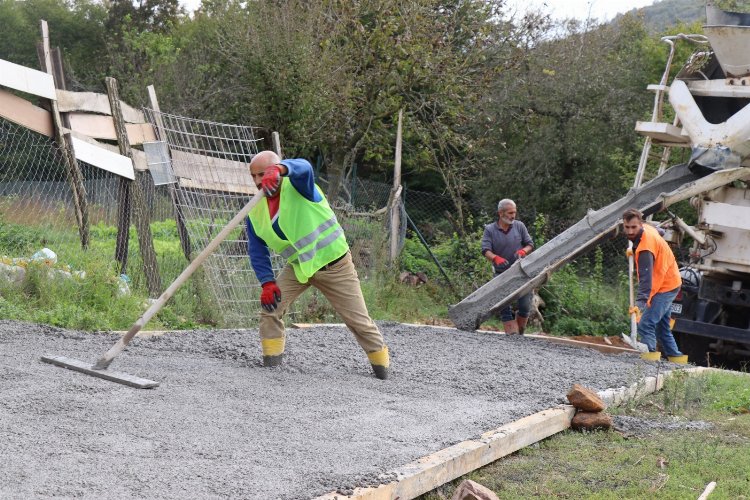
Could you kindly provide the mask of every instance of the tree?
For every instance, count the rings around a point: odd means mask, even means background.
[[[635,120],[650,110],[651,97],[644,90],[649,80],[640,63],[647,35],[640,20],[627,15],[617,24],[586,27],[572,21],[556,27],[559,36],[536,43],[519,69],[507,73],[493,93],[494,103],[494,121],[507,126],[484,154],[490,159],[496,154],[496,161],[487,162],[479,181],[485,189],[474,186],[488,204],[502,197],[514,197],[521,207],[534,207],[537,212],[553,214],[567,222],[577,220],[590,208],[598,208],[624,195],[623,178],[627,170],[636,168],[640,142],[634,131]]]

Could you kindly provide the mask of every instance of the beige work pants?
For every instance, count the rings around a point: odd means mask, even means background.
[[[351,254],[347,253],[341,260],[324,270],[320,270],[306,283],[300,283],[296,278],[292,267],[288,264],[284,266],[276,281],[281,293],[281,302],[275,311],[269,312],[261,309],[259,330],[261,339],[275,339],[284,338],[285,332],[283,317],[293,302],[311,285],[321,291],[347,326],[354,334],[357,341],[367,354],[382,350],[385,346],[382,335],[370,317],[361,290],[358,275],[352,261]]]

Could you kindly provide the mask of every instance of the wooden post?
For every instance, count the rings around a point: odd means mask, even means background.
[[[161,282],[150,227],[150,221],[142,190],[139,183],[139,176],[143,174],[135,170],[135,180],[131,182],[130,191],[140,250],[149,293],[151,297],[156,297],[161,294]],[[128,138],[119,97],[117,82],[114,78],[107,77],[105,81],[119,148],[120,154],[133,160],[133,155],[130,143]],[[121,224],[118,228],[118,244],[121,234],[126,245],[129,225],[124,227]],[[120,212],[127,210],[127,204],[120,208]]]
[[[56,100],[50,100],[55,134],[55,139],[60,148],[66,168],[66,175],[71,187],[80,239],[82,248],[87,250],[89,243],[89,227],[87,197],[82,175],[73,151],[65,138],[63,121]],[[56,88],[65,89],[65,81],[58,50],[57,65],[53,64],[49,41],[48,26],[46,20],[40,20],[40,26],[42,34],[41,59],[43,70],[47,73],[53,75]]]
[[[183,252],[187,260],[190,261],[191,255],[191,244],[188,232],[185,223],[184,215],[178,201],[177,193],[173,184],[169,184],[168,189],[174,210],[177,228]],[[160,140],[168,144],[168,137],[162,119],[159,105],[154,86],[150,84],[147,88],[152,109],[154,112],[154,118],[156,123],[157,133]]]
[[[281,158],[283,158],[281,151],[279,132],[275,131],[272,134],[273,148],[277,155]]]
[[[399,109],[395,154],[394,171],[394,176],[390,214],[391,229],[390,240],[390,254],[391,262],[394,262],[398,256],[398,251],[400,220],[400,206],[399,201],[402,189],[401,184],[401,163],[402,141],[402,127],[403,109]]]

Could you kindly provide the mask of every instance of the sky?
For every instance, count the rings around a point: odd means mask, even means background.
[[[539,8],[544,12],[550,12],[554,18],[573,18],[584,20],[588,18],[595,18],[601,21],[609,21],[619,13],[624,13],[634,8],[638,8],[653,4],[655,0],[507,0],[507,5],[512,9],[518,9],[519,14],[530,8]],[[192,12],[200,4],[200,0],[183,0],[179,2]]]
[[[512,9],[518,9],[519,13],[523,13],[526,8],[538,9],[544,12],[549,12],[554,18],[575,18],[581,20],[585,20],[589,18],[595,18],[601,21],[609,21],[619,13],[623,13],[635,8],[639,8],[653,4],[656,0],[507,0],[507,5]]]

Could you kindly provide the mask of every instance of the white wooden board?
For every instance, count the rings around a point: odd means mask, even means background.
[[[75,137],[96,147],[107,150],[115,154],[119,155],[119,148],[117,145],[101,142],[82,134],[65,129],[66,133],[70,132]],[[135,148],[131,148],[133,164],[136,171],[144,171],[148,170],[148,166],[146,156],[144,152]]]
[[[111,110],[108,95],[90,92],[74,92],[57,89],[58,108],[60,112],[84,112],[97,113],[111,116]],[[143,112],[131,107],[127,103],[120,101],[121,110],[125,121],[129,123],[142,123],[146,122]]]
[[[254,195],[258,191],[250,174],[247,162],[212,157],[171,149],[173,173],[178,179],[181,186],[186,187]]]
[[[117,139],[113,120],[111,116],[107,116],[83,113],[68,113],[70,124],[72,130],[96,139],[103,139],[116,141]],[[131,124],[129,123],[125,125],[129,141],[131,145],[138,145],[144,142],[151,142],[156,140],[155,134],[150,124]]]
[[[89,143],[71,135],[71,143],[75,152],[75,157],[80,160],[102,169],[123,177],[134,180],[134,172],[133,165],[130,159],[126,157]]]
[[[0,59],[0,85],[8,87],[52,100],[56,100],[56,95],[53,77],[46,73],[32,69]]]

